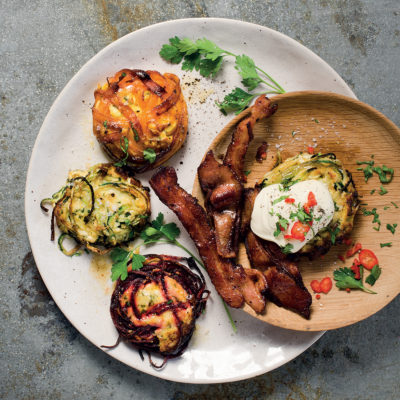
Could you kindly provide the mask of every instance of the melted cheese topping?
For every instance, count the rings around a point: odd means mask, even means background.
[[[263,239],[274,242],[283,248],[289,244],[286,252],[294,253],[298,251],[308,242],[315,237],[318,232],[326,227],[332,219],[335,210],[333,200],[327,186],[323,182],[315,180],[309,180],[296,183],[287,190],[284,189],[281,184],[274,184],[264,187],[257,196],[255,201],[251,219],[251,229],[255,234]],[[310,229],[304,235],[304,240],[300,240],[291,238],[285,238],[285,235],[291,235],[293,226],[304,216],[304,205],[308,203],[308,198],[310,191],[314,194],[317,204],[311,208],[312,223],[308,222]],[[294,202],[285,202],[286,198],[294,199]]]

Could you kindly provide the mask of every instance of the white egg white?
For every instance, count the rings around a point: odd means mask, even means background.
[[[274,184],[264,187],[257,196],[255,201],[251,219],[251,230],[258,236],[263,239],[274,242],[283,248],[290,243],[292,246],[289,252],[294,253],[298,251],[308,242],[313,239],[315,235],[329,224],[332,219],[335,210],[333,200],[327,186],[322,182],[318,180],[307,180],[293,184],[289,189],[285,190],[281,184]],[[285,239],[284,235],[291,233],[291,229],[298,219],[290,215],[304,206],[308,200],[308,196],[311,191],[314,195],[317,203],[312,209],[313,221],[311,229],[306,233],[304,241],[293,239]],[[277,234],[277,224],[280,218],[282,218],[288,221],[287,229]],[[293,204],[285,202],[285,196],[295,200]]]

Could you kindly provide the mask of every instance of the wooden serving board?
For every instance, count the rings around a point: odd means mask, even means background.
[[[322,294],[318,301],[310,286],[310,282],[315,279],[320,280],[327,276],[333,278],[333,271],[338,268],[351,266],[353,257],[343,262],[337,257],[345,254],[348,246],[342,245],[334,246],[324,257],[311,261],[302,259],[299,264],[304,281],[313,298],[310,321],[296,314],[269,302],[263,315],[258,315],[246,304],[244,311],[270,324],[285,328],[304,331],[317,331],[334,329],[355,323],[372,315],[385,306],[400,293],[400,264],[398,257],[400,246],[400,208],[396,209],[392,202],[400,206],[400,129],[378,111],[362,102],[338,94],[323,92],[306,91],[288,93],[274,97],[273,101],[278,104],[278,111],[270,118],[257,123],[254,130],[254,137],[247,154],[244,168],[249,171],[247,186],[254,186],[274,164],[279,150],[283,160],[306,150],[308,146],[315,146],[315,152],[334,152],[352,174],[362,202],[369,205],[360,207],[351,237],[356,242],[360,242],[364,248],[371,249],[378,257],[382,273],[379,279],[372,288],[368,284],[364,285],[378,293],[368,294],[358,290],[353,290],[349,293],[334,286],[329,294]],[[376,173],[366,184],[362,170],[357,172],[357,161],[370,161],[373,154],[376,166],[385,165],[396,170],[391,183],[383,186],[389,191],[384,195],[379,195],[380,182]],[[245,110],[231,121],[214,140],[209,148],[213,150],[217,157],[223,155],[231,139],[231,135],[238,122],[249,114],[249,110]],[[382,224],[379,233],[373,229],[372,216],[363,216],[360,210],[365,207],[369,210],[376,206]],[[258,148],[264,141],[268,143],[267,159],[261,164],[254,159]],[[244,247],[241,243],[238,262],[246,268],[250,267]],[[196,176],[193,188],[193,195],[203,202],[204,198]],[[387,223],[399,223],[398,231],[393,235],[386,227]],[[380,243],[392,242],[392,247],[381,248]],[[376,193],[370,194],[372,189],[376,189]],[[364,279],[370,272],[365,271]]]

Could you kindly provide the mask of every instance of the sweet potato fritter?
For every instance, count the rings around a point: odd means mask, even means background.
[[[124,160],[137,171],[143,171],[154,168],[169,159],[184,143],[187,133],[188,120],[187,107],[181,91],[179,79],[176,75],[168,73],[163,75],[156,71],[149,71],[124,69],[117,72],[114,77],[108,79],[106,83],[95,90],[95,102],[93,108],[93,131],[98,141],[113,160]]]

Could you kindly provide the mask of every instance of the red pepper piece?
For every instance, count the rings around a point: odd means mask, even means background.
[[[320,287],[321,291],[322,292],[326,294],[329,293],[329,292],[332,288],[333,284],[332,279],[329,277],[327,277],[323,279],[322,280],[320,283]]]
[[[303,207],[304,211],[308,214],[310,214],[310,209],[308,205],[309,204],[304,204]]]
[[[346,288],[346,292],[349,293],[351,292],[351,289],[350,288]]]
[[[360,243],[356,243],[355,245],[346,252],[346,258],[349,258],[353,256],[362,249],[362,245]]]
[[[321,292],[321,288],[320,283],[318,280],[315,280],[311,281],[310,285],[312,290],[316,293],[320,293]]]
[[[287,203],[294,203],[295,201],[295,199],[293,198],[286,198],[284,201]]]
[[[312,207],[317,205],[317,202],[315,196],[313,192],[309,192],[308,197],[308,201],[307,203],[309,207]]]
[[[359,280],[361,279],[360,270],[360,261],[357,259],[356,258],[353,262],[353,266],[352,264],[351,269],[355,275],[354,276],[355,279]]]
[[[369,270],[373,270],[371,269],[376,265],[380,265],[376,256],[372,251],[367,249],[364,249],[360,251],[359,257],[360,263],[366,268]]]
[[[343,255],[339,255],[338,258],[340,260],[343,262],[345,262],[344,256]]]
[[[285,227],[284,229],[280,224],[279,227],[280,231],[285,231]]]
[[[316,297],[317,301],[318,300],[321,298],[320,294],[317,294]]]
[[[305,239],[305,234],[310,230],[310,226],[307,225],[300,222],[301,221],[296,221],[292,227],[291,230],[291,234],[292,238],[300,241],[304,241]]]
[[[308,153],[310,154],[314,154],[314,148],[312,146],[308,146],[307,149]]]

